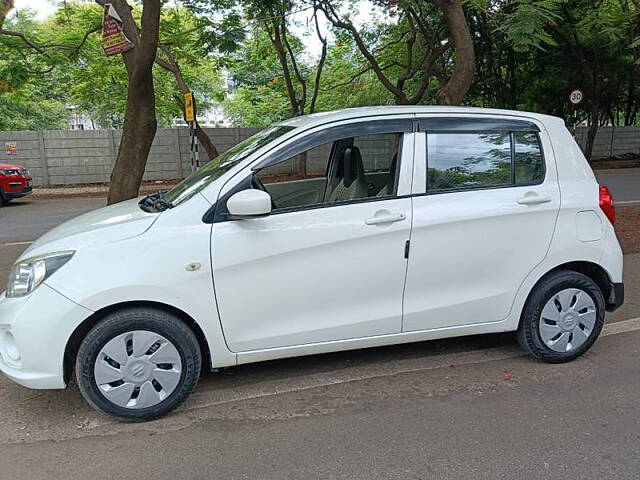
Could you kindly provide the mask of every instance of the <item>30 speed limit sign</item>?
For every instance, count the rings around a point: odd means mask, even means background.
[[[583,100],[584,99],[584,95],[582,91],[578,89],[574,89],[570,94],[569,99],[571,104],[576,105],[580,104]]]

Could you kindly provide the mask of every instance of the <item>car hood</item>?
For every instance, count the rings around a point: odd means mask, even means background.
[[[87,213],[66,222],[53,229],[41,237],[26,250],[21,258],[57,251],[68,250],[77,250],[83,246],[109,243],[140,235],[150,228],[160,214],[144,212],[138,205],[139,199],[133,199]]]

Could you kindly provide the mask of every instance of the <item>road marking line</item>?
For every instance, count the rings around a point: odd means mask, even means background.
[[[33,243],[33,241],[24,241],[20,242],[12,242],[3,244],[3,246],[14,246],[29,245]]]
[[[299,392],[307,390],[404,374],[445,368],[451,365],[459,366],[484,363],[518,357],[526,355],[519,347],[510,345],[505,347],[484,349],[441,355],[436,355],[432,357],[436,362],[424,366],[425,357],[403,360],[383,365],[384,372],[368,373],[369,366],[355,367],[347,371],[342,371],[337,374],[333,373],[320,373],[299,377],[299,382],[295,385],[282,386],[278,384],[280,379],[261,385],[257,385],[257,390],[245,392],[240,392],[234,387],[217,390],[196,391],[187,402],[185,410],[195,410],[237,402],[269,397],[282,394]],[[606,324],[601,335],[606,336],[640,330],[640,317],[623,321]],[[219,398],[212,400],[207,400],[199,397],[208,397],[213,395]]]
[[[626,320],[612,323],[605,324],[603,331],[601,335],[605,336],[622,333],[625,333],[633,331],[640,330],[640,317],[630,319]]]
[[[629,205],[640,204],[640,200],[632,200],[628,201],[615,201],[615,205]]]

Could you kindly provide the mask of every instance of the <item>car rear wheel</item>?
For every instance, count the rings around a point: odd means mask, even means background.
[[[87,335],[81,343],[76,360],[76,377],[82,395],[93,407],[106,414],[125,421],[147,421],[163,416],[179,406],[194,389],[199,378],[201,366],[201,353],[197,339],[189,327],[177,317],[164,311],[142,308],[135,308],[112,313],[97,324]]]
[[[543,278],[534,289],[526,303],[517,334],[518,342],[529,353],[535,357],[548,362],[557,363],[573,360],[587,351],[593,344],[601,332],[604,323],[605,305],[603,294],[597,284],[588,277],[580,273],[571,271],[555,271]]]

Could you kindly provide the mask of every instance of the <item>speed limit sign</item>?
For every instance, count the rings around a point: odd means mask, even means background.
[[[582,91],[578,89],[574,89],[570,94],[569,100],[573,105],[577,105],[581,103],[583,101],[584,95]]]

